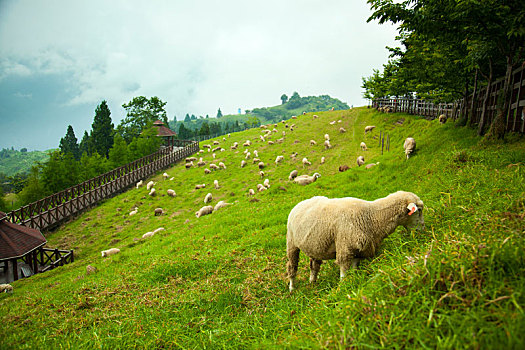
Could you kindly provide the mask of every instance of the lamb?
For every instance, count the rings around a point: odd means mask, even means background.
[[[147,185],[147,187],[146,185],[148,191],[152,189],[155,184],[155,182],[151,181],[149,181]]]
[[[342,126],[339,130],[340,133],[345,133],[346,132],[346,128],[345,130]]]
[[[270,188],[269,180],[268,178],[264,180],[263,184],[266,188]]]
[[[166,180],[170,177],[169,176],[167,173],[163,173],[164,180]]]
[[[220,167],[224,169],[226,169],[226,167],[224,163],[223,162],[219,162],[218,166],[219,164],[219,168]]]
[[[154,211],[154,215],[157,216],[163,215],[164,213],[163,209],[161,208],[156,208]]]
[[[194,166],[193,161],[190,162],[185,164],[185,168],[188,169]]]
[[[167,191],[167,195],[171,197],[175,197],[176,195],[175,191],[171,189],[168,189]]]
[[[307,175],[302,175],[298,176],[293,180],[294,182],[300,185],[307,185],[312,183],[316,181],[321,175],[318,173],[313,173],[315,174],[311,176]]]
[[[365,163],[364,157],[363,156],[359,156],[358,158],[357,156],[357,164],[359,167]]]
[[[447,120],[447,116],[443,114],[441,114],[438,118],[440,123],[443,124],[445,124]]]
[[[366,126],[365,129],[365,134],[372,131],[375,127],[376,126]]]
[[[405,150],[406,158],[409,159],[410,154],[414,153],[416,149],[416,143],[414,139],[415,138],[408,137],[410,138],[406,138],[406,139],[403,146],[404,150]]]
[[[195,187],[195,189],[200,189],[205,188],[206,185],[204,184],[197,184]]]
[[[247,164],[245,160],[242,160],[241,163],[241,168],[242,168]]]
[[[206,204],[211,202],[212,200],[212,195],[213,194],[209,193],[205,196],[204,201],[205,205]]]
[[[156,189],[154,188],[152,188],[148,195],[153,197],[156,196]]]
[[[197,218],[200,218],[201,216],[211,214],[213,211],[213,206],[205,206],[201,208],[195,214]]]
[[[324,156],[322,157],[321,158],[320,164],[324,164],[325,162],[325,157]]]
[[[291,181],[298,176],[298,172],[297,170],[293,170],[293,172],[292,170],[289,176],[289,180]]]
[[[367,149],[367,147],[365,143],[363,142],[361,142],[360,145],[362,151],[366,151]]]
[[[120,252],[120,249],[116,248],[111,248],[107,250],[103,250],[101,253],[103,258],[104,257],[108,257],[108,256],[116,254]]]
[[[284,156],[280,155],[276,157],[275,162],[276,165],[284,160]]]
[[[317,142],[314,140],[310,140],[310,145],[313,146],[317,145]]]
[[[409,192],[399,191],[371,202],[351,197],[330,199],[322,196],[317,196],[298,203],[290,212],[287,224],[287,271],[290,282],[289,287],[290,292],[294,291],[300,250],[310,258],[310,283],[315,282],[323,260],[335,259],[340,269],[340,279],[344,278],[347,271],[352,265],[355,269],[361,259],[373,257],[383,239],[395,231],[396,227],[401,225],[408,229],[415,226],[424,225],[423,210],[424,204],[418,196]]]
[[[211,170],[207,168],[205,168],[204,171],[205,174],[210,174],[211,172]]]
[[[3,292],[7,293],[8,292],[13,292],[13,288],[12,285],[8,284],[0,284],[0,293]]]
[[[324,145],[325,149],[329,149],[333,146],[331,145],[329,140],[325,140]]]
[[[310,163],[306,157],[305,156],[302,160],[303,166],[307,165],[311,165],[311,161]]]
[[[219,180],[214,180],[214,185],[215,189],[219,189],[220,187],[218,181]]]
[[[137,189],[142,186],[143,186],[143,180],[139,180],[141,181],[137,182],[136,187]]]
[[[213,210],[214,211],[216,211],[227,206],[232,205],[232,203],[227,203],[224,201],[219,201],[215,206]]]
[[[265,166],[264,162],[259,162],[258,164],[258,168],[261,169],[263,169]]]

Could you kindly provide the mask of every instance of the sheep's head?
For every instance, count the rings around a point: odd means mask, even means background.
[[[322,176],[318,173],[314,173],[313,175],[314,179],[316,179]]]
[[[414,228],[419,229],[421,228],[424,229],[424,217],[423,213],[424,205],[423,201],[413,193],[407,193],[406,203],[406,207],[404,208],[404,212],[401,217],[401,225],[408,229]]]

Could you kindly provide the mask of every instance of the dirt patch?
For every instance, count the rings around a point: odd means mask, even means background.
[[[256,198],[253,198],[248,201],[250,202],[259,202],[260,200]]]
[[[400,119],[395,122],[395,125],[399,125],[399,126],[403,125],[403,124],[405,120],[404,118]]]

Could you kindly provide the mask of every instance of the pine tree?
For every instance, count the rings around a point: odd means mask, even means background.
[[[84,154],[91,155],[93,147],[92,146],[90,138],[87,131],[85,131],[82,139],[79,146],[79,152],[81,156]]]
[[[92,125],[91,137],[91,141],[94,149],[98,154],[107,158],[109,154],[109,150],[113,144],[114,126],[111,119],[110,115],[111,113],[109,109],[105,100],[96,108],[95,113],[94,121]]]
[[[116,134],[114,138],[114,142],[113,146],[109,152],[109,159],[114,167],[118,167],[125,164],[129,161],[128,156],[128,150],[127,145],[125,141],[120,134]]]
[[[65,154],[71,154],[76,160],[80,159],[79,145],[78,145],[76,136],[75,135],[73,128],[71,125],[69,125],[66,134],[64,138],[61,138],[59,146],[62,153]]]
[[[223,115],[221,110],[219,107],[217,114],[217,118],[219,118],[223,117]]]
[[[191,122],[191,118],[189,114],[186,114],[184,121],[185,122],[187,123]]]

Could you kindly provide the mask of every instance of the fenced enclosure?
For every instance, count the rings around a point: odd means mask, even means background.
[[[389,98],[375,99],[373,102],[373,108],[390,107],[390,111],[419,115],[432,119],[439,117],[439,115],[444,114],[449,118],[457,119],[461,115],[469,116],[472,124],[479,124],[483,116],[486,125],[490,125],[496,115],[498,102],[500,96],[504,86],[504,78],[501,78],[491,83],[490,85],[478,88],[466,99],[462,99],[451,103],[434,103],[429,101],[411,98]],[[512,72],[510,85],[509,104],[509,109],[506,116],[506,131],[525,133],[525,78],[524,73],[525,67],[523,66]]]
[[[199,151],[199,145],[197,141],[175,140],[173,146],[165,147],[154,153],[139,159],[101,175],[22,207],[7,214],[7,221],[44,231],[54,227],[65,220],[70,218],[100,201],[111,197],[160,170],[165,168],[186,157]]]

